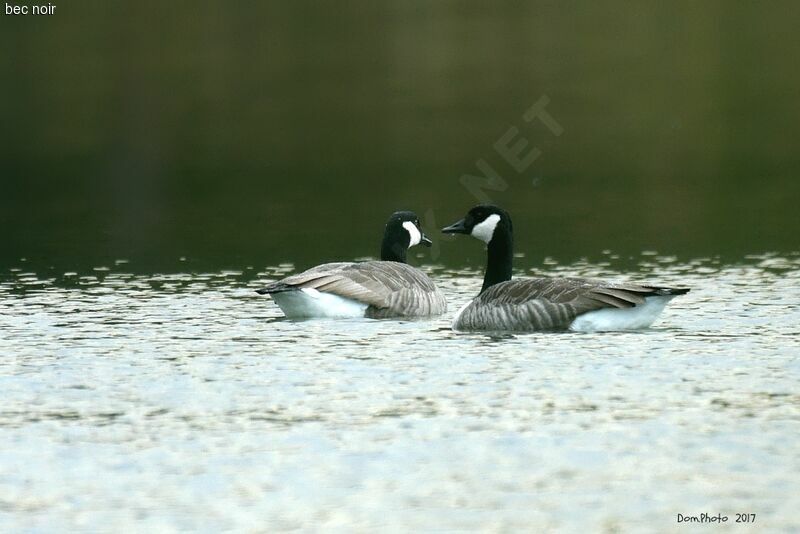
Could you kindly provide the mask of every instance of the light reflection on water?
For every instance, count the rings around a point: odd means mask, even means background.
[[[480,288],[480,271],[429,268],[448,296],[450,312],[435,321],[292,321],[283,319],[274,303],[252,291],[264,281],[292,273],[292,266],[198,274],[134,275],[118,263],[83,273],[33,272],[22,267],[0,275],[0,524],[7,530],[60,528],[201,530],[312,527],[404,530],[435,526],[445,529],[673,529],[677,514],[756,512],[760,529],[789,530],[798,527],[800,457],[795,446],[800,426],[800,283],[800,256],[765,255],[731,266],[710,258],[685,261],[643,253],[631,278],[692,287],[692,293],[675,300],[652,330],[607,334],[554,333],[508,336],[452,333],[448,319]],[[553,261],[523,273],[625,278],[613,253],[604,262],[561,265]]]

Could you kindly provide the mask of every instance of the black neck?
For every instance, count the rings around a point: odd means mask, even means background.
[[[511,231],[502,220],[496,227],[491,240],[488,245],[487,264],[483,285],[481,293],[497,283],[503,282],[511,279],[512,275],[513,249],[513,236]]]
[[[382,242],[380,259],[383,261],[391,261],[403,263],[406,263],[406,255],[408,247],[408,238],[406,233],[405,244],[403,241],[403,236],[387,229]]]

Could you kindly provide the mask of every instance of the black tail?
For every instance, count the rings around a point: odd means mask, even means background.
[[[256,290],[256,293],[262,295],[296,290],[297,288],[293,286],[280,282],[275,282],[263,288]]]
[[[671,295],[682,295],[688,293],[690,290],[690,288],[677,288],[655,287],[649,286],[647,287],[653,290],[651,295],[653,296],[662,295],[660,296]]]

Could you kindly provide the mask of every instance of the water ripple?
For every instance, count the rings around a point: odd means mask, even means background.
[[[284,319],[275,305],[252,290],[294,271],[292,264],[210,273],[133,274],[124,260],[83,273],[34,272],[29,266],[0,274],[0,384],[0,519],[12,530],[38,530],[56,524],[87,530],[115,528],[219,529],[338,527],[372,530],[391,525],[439,524],[452,529],[527,530],[532,525],[591,531],[604,524],[667,525],[678,512],[756,512],[765,531],[797,528],[799,457],[792,446],[800,425],[800,305],[800,257],[769,254],[726,265],[714,257],[686,260],[647,252],[632,272],[609,250],[602,261],[561,264],[552,259],[518,270],[519,275],[589,276],[693,287],[693,292],[674,301],[654,328],[640,332],[609,334],[540,333],[515,335],[453,333],[448,325],[453,312],[480,290],[480,269],[427,267],[448,296],[450,313],[432,321],[294,321]]]

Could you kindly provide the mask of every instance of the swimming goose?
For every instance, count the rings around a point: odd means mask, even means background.
[[[422,317],[440,314],[447,310],[445,298],[425,273],[405,263],[407,248],[420,244],[431,246],[432,242],[422,233],[417,215],[409,211],[400,211],[393,214],[387,222],[382,243],[380,261],[326,263],[273,283],[256,291],[260,294],[269,294],[288,318],[326,317],[331,318],[364,317],[373,318],[400,317]]]
[[[513,234],[511,219],[507,212],[492,205],[479,205],[470,210],[464,219],[442,229],[446,233],[470,235],[488,244],[488,260],[481,293],[459,311],[453,321],[453,330],[476,331],[534,331],[556,329],[569,329],[575,331],[605,331],[638,329],[649,327],[673,297],[687,293],[690,289],[661,287],[633,284],[616,284],[580,278],[533,278],[512,280]]]

